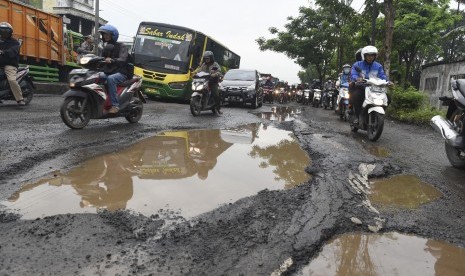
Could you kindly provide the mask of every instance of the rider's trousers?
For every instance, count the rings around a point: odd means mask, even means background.
[[[5,70],[5,74],[7,78],[11,90],[17,102],[23,100],[22,91],[16,79],[17,72],[17,68],[15,66],[5,65],[4,70]]]

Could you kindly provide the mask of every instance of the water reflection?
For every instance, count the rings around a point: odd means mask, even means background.
[[[301,150],[297,142],[290,132],[259,124],[252,124],[243,127],[217,130],[199,130],[166,132],[144,140],[124,150],[115,153],[103,155],[88,161],[64,174],[56,172],[53,176],[25,186],[10,197],[7,201],[2,203],[11,209],[15,209],[26,218],[66,213],[93,212],[101,208],[112,210],[123,209],[131,209],[149,215],[166,208],[179,211],[188,218],[213,209],[220,205],[254,194],[263,189],[275,190],[292,187],[306,181],[309,177],[304,170],[310,161],[307,154]]]
[[[441,241],[429,240],[422,238],[393,232],[385,234],[347,234],[337,237],[324,246],[320,254],[305,267],[300,270],[296,275],[395,275],[436,275],[446,276],[465,275],[465,249]]]
[[[272,121],[282,122],[285,121],[292,121],[296,116],[297,115],[301,113],[301,108],[297,107],[285,106],[274,106],[271,108],[271,112],[263,112],[256,115],[260,117],[260,118],[265,119]]]

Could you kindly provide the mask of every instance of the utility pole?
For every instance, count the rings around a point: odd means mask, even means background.
[[[94,34],[94,50],[95,54],[98,54],[98,45],[100,38],[99,31],[98,33],[99,25],[99,0],[95,0],[95,9]]]

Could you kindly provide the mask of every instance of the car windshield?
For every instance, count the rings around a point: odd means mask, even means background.
[[[251,81],[255,81],[255,73],[254,71],[236,70],[230,70],[225,74],[224,79],[225,80],[234,80]]]

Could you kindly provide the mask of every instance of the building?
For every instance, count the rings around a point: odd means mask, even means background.
[[[447,96],[452,97],[452,94],[450,86],[450,81],[453,79],[465,79],[465,60],[462,61],[452,62],[451,63],[439,62],[428,64],[423,66],[421,74],[420,85],[420,90],[428,94],[430,101],[431,106],[438,108],[442,107],[438,97]]]

